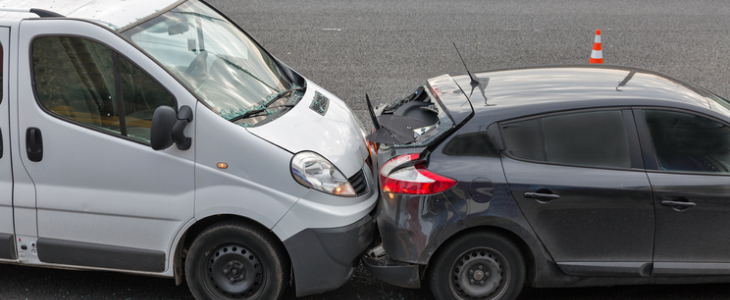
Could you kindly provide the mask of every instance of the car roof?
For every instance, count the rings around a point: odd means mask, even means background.
[[[117,30],[140,20],[144,20],[150,16],[165,11],[170,7],[181,2],[177,0],[83,0],[56,0],[52,1],[44,0],[8,0],[0,2],[0,19],[14,19],[37,18],[36,14],[5,11],[1,9],[29,9],[33,8],[45,10],[57,13],[66,17],[91,20],[106,25],[112,29]]]
[[[562,66],[544,66],[507,69],[475,73],[484,86],[484,95],[479,87],[475,88],[470,98],[475,102],[487,100],[487,104],[499,106],[530,105],[537,103],[587,102],[611,99],[617,100],[624,99],[649,99],[683,103],[707,108],[709,106],[706,92],[694,86],[655,72],[630,67],[596,65],[566,65]],[[466,75],[452,77],[470,95],[470,78]]]
[[[475,73],[481,84],[472,88],[471,81],[468,75],[461,75],[452,77],[469,97],[477,116],[483,116],[493,120],[512,118],[555,111],[598,107],[633,106],[653,106],[674,107],[700,111],[714,111],[726,115],[730,112],[710,98],[711,93],[703,89],[655,72],[635,68],[605,65],[561,65],[514,68]]]

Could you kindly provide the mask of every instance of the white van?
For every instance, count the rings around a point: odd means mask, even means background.
[[[344,102],[281,63],[221,13],[202,1],[95,0],[15,1],[0,6],[0,48],[2,80],[0,114],[0,262],[49,267],[114,271],[175,278],[178,285],[184,278],[197,299],[277,299],[292,282],[299,297],[337,288],[349,279],[360,256],[374,238],[371,214],[378,199],[377,184],[373,179],[371,155],[360,123]]]

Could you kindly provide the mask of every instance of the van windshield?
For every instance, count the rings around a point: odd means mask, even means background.
[[[157,60],[192,91],[214,111],[224,118],[235,122],[243,126],[252,126],[284,108],[289,107],[302,97],[304,89],[295,85],[273,58],[233,24],[201,1],[188,1],[157,17],[124,31],[122,34]]]

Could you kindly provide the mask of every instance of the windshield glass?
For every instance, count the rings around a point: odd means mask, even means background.
[[[159,16],[123,32],[125,36],[160,62],[214,111],[224,118],[235,122],[243,126],[252,126],[272,115],[281,115],[280,110],[290,107],[303,95],[303,88],[294,85],[274,59],[233,24],[205,4],[197,1],[188,1]]]

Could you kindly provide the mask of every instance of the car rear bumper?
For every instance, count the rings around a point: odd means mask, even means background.
[[[315,229],[306,229],[285,240],[284,244],[289,253],[294,271],[296,293],[298,297],[325,292],[339,287],[349,280],[358,264],[361,255],[372,242],[374,235],[373,219],[369,214],[351,225],[337,228]]]

